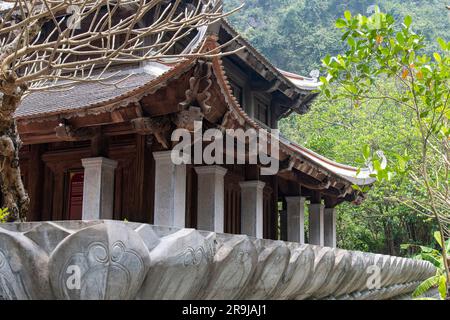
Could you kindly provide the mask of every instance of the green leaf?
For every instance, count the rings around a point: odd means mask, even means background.
[[[408,15],[408,16],[405,17],[404,22],[405,25],[408,29],[411,26],[412,22],[412,17]]]
[[[434,54],[433,52],[433,55],[436,61],[439,63],[442,61],[442,58],[439,53],[435,52]]]
[[[430,253],[436,250],[433,250],[435,249],[425,246],[419,246],[422,252],[425,253]]]
[[[347,20],[350,21],[352,16],[351,12],[347,10],[347,11],[344,12],[344,15]]]
[[[401,244],[400,247],[400,249],[405,250],[406,250],[413,246],[414,245],[408,244]]]
[[[420,118],[422,118],[422,119],[428,116],[430,111],[428,110],[426,111],[424,111],[420,113]]]
[[[395,155],[397,159],[398,164],[398,168],[399,172],[405,172],[406,170],[407,160],[400,155],[399,154],[395,154]]]
[[[435,239],[441,248],[443,248],[443,244],[440,232],[439,231],[435,231],[437,232],[433,232],[435,233],[433,234]]]
[[[343,28],[347,26],[347,22],[343,19],[339,18],[341,19],[337,19],[336,23],[336,27],[339,28]]]
[[[365,159],[369,159],[370,155],[370,146],[367,144],[363,146],[363,155]]]
[[[431,254],[427,253],[422,253],[420,256],[422,260],[425,260],[431,263],[437,268],[441,268],[443,263],[442,260],[437,258]]]
[[[398,34],[397,32],[396,38],[399,44],[402,45],[405,43],[405,39],[403,34],[400,31]]]
[[[449,49],[448,48],[446,41],[439,37],[438,39],[437,37],[437,41],[441,48],[441,49],[445,51]]]
[[[438,286],[440,281],[440,275],[436,275],[427,279],[420,284],[413,293],[411,297],[415,298],[419,297],[423,295],[432,288]]]
[[[446,277],[445,275],[441,275],[439,279],[439,283],[438,288],[440,295],[443,300],[445,300],[447,295],[447,290]]]
[[[354,38],[353,37],[349,37],[348,36],[347,41],[350,46],[350,47],[354,48],[352,47],[356,47],[356,43]]]

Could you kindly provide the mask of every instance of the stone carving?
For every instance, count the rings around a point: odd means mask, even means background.
[[[151,266],[146,279],[139,294],[139,299],[194,299],[206,281],[213,261],[213,254],[211,250],[213,239],[207,239],[194,229],[183,229],[163,237],[158,245],[150,252],[151,261]]]
[[[240,298],[256,267],[257,257],[257,253],[255,247],[252,242],[247,236],[237,235],[238,236],[228,237],[224,236],[220,238],[217,252],[214,257],[214,261],[209,278],[208,284],[203,291],[199,298],[208,300],[215,299],[235,299]]]
[[[48,254],[32,241],[19,232],[14,232],[0,228],[0,299],[12,300],[19,299],[49,299],[53,298],[48,282]]]
[[[181,229],[115,221],[65,221],[61,222],[40,222],[0,225],[0,299],[339,299],[353,300],[384,299],[407,299],[420,282],[436,273],[435,268],[429,262],[375,254],[349,251],[311,245],[250,238],[244,235],[228,235],[190,229]],[[371,277],[379,277],[372,284]]]
[[[289,262],[290,255],[290,251],[286,244],[280,241],[275,241],[259,240],[259,239],[255,241],[255,245],[258,251],[258,260],[255,271],[250,284],[248,290],[244,296],[249,299],[268,299],[277,288],[277,286],[280,282],[284,272]]]
[[[57,299],[131,299],[135,297],[142,284],[150,263],[149,253],[144,243],[137,233],[122,223],[110,221],[105,221],[104,223],[85,228],[65,238],[51,254],[49,264],[51,284]]]

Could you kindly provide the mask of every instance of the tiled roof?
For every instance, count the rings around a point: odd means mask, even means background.
[[[16,119],[32,117],[39,115],[52,115],[66,112],[68,111],[73,112],[98,105],[105,102],[119,99],[124,95],[150,82],[157,77],[153,74],[143,72],[132,74],[124,79],[125,75],[121,74],[110,78],[103,83],[97,82],[90,82],[78,83],[73,86],[66,89],[47,91],[40,91],[34,92],[25,97],[15,114]]]

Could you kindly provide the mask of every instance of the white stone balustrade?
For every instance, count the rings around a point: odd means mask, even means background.
[[[92,221],[38,222],[0,224],[0,299],[383,299],[408,298],[420,282],[435,274],[436,268],[428,262],[376,254],[348,251],[335,248],[252,238],[245,235],[233,235],[128,222],[104,220]],[[379,271],[378,287],[372,280],[374,268]]]

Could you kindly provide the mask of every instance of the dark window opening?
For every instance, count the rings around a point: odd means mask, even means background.
[[[255,113],[256,119],[267,125],[268,125],[268,121],[269,119],[268,115],[269,109],[268,105],[259,99],[256,99],[256,106]]]
[[[232,93],[237,100],[240,105],[240,106],[244,108],[243,103],[243,91],[242,87],[241,87],[234,82],[234,81],[231,80],[229,81]]]

